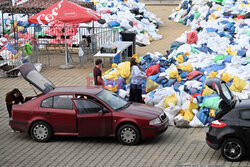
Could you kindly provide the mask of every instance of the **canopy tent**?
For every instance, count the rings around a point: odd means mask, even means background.
[[[40,24],[47,24],[54,21],[60,21],[64,23],[64,29],[66,28],[65,24],[68,23],[84,23],[99,20],[101,17],[100,13],[97,12],[88,8],[83,7],[77,4],[70,2],[66,0],[62,0],[33,16],[28,19],[29,23]],[[67,42],[66,37],[66,30],[64,30],[65,36],[64,34],[65,40],[65,48],[66,66],[68,66]]]

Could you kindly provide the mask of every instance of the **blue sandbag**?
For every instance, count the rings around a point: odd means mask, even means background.
[[[231,55],[229,55],[225,57],[224,60],[225,63],[231,63],[232,57],[234,56]]]
[[[186,56],[184,56],[184,62],[188,61],[189,58]]]
[[[156,92],[157,91],[152,91],[150,94],[150,98],[153,99],[154,99],[154,95]]]
[[[190,88],[185,90],[185,87],[184,90],[191,95],[193,95],[197,93],[201,93],[201,91],[196,88]]]
[[[124,89],[125,87],[125,79],[119,76],[117,80],[115,80],[115,85],[117,85],[117,89]]]
[[[157,74],[149,76],[148,78],[153,81],[156,82],[157,78],[159,77],[160,73],[157,73]]]
[[[165,79],[161,81],[162,86],[163,85],[167,83],[168,81],[169,80]]]
[[[238,50],[237,55],[243,57],[247,56],[246,55],[247,50],[245,49],[240,49],[242,50]]]
[[[212,121],[214,121],[214,118],[213,118],[209,116],[207,117],[207,123],[211,123]],[[209,115],[209,114],[208,114]]]
[[[164,84],[164,87],[170,87],[174,85],[174,83],[178,80],[175,78],[171,78],[171,80],[170,78],[166,84]]]
[[[196,97],[197,101],[199,104],[202,103],[203,99],[203,96],[201,95],[197,95]]]
[[[219,64],[214,64],[204,68],[205,71],[207,71],[207,75],[208,74],[213,71],[216,72],[225,68],[225,63],[223,62],[222,64],[218,65]]]
[[[189,73],[188,71],[184,71],[180,73],[180,77],[182,78],[186,78]]]
[[[172,43],[171,44],[170,48],[169,53],[172,53],[174,51],[172,50],[178,49],[181,45],[185,44],[182,42],[175,41]]]
[[[208,33],[213,32],[218,32],[218,29],[214,28],[206,28],[206,30]]]
[[[182,85],[184,85],[184,81],[179,81],[181,82],[175,82],[173,86],[175,91],[178,92],[180,92],[179,87]]]
[[[191,80],[195,80],[199,81],[203,75],[199,75],[195,77]]]
[[[198,119],[203,123],[203,125],[207,124],[207,121],[209,113],[209,109],[208,108],[204,108],[198,112],[197,115]]]
[[[162,67],[160,67],[159,70],[160,73],[165,72],[166,69]]]
[[[110,28],[118,26],[120,26],[120,23],[116,21],[112,21],[108,23],[108,27]]]

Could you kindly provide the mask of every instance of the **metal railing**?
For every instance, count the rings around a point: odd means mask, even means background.
[[[25,44],[29,42],[33,46],[33,51],[32,55],[29,55],[29,60],[34,63],[36,62],[41,63],[45,65],[50,65],[50,55],[56,53],[65,53],[61,50],[65,50],[65,32],[68,49],[69,54],[79,54],[79,47],[84,51],[85,55],[92,55],[99,51],[101,46],[105,44],[111,43],[119,40],[119,31],[117,28],[97,27],[66,27],[66,28],[59,26],[36,26],[21,30],[16,27],[11,33],[3,35],[7,38],[9,43],[11,43],[15,51],[22,50]],[[17,57],[13,57],[14,55],[11,57],[6,55],[11,53],[6,49],[0,53],[6,56],[1,56],[4,58],[4,62],[10,65],[16,66],[16,62],[15,64],[14,61]],[[40,55],[48,55],[46,57]]]

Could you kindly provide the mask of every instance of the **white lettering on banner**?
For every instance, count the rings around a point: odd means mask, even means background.
[[[57,16],[58,14],[58,8],[54,8],[53,10],[52,8],[52,15]]]
[[[45,20],[49,23],[49,22],[53,21],[54,17],[52,14],[49,14],[45,16]]]
[[[41,17],[46,15],[44,14],[42,14],[38,16],[37,19],[37,20],[39,24],[43,24],[43,23],[40,18]]]
[[[51,12],[52,13],[46,14],[48,15],[42,14],[37,17],[37,20],[39,24],[47,24],[52,21],[53,21],[55,15],[56,16],[58,15],[58,11],[61,7],[61,3],[62,5],[63,0],[61,0],[58,4],[58,6],[52,9]],[[42,19],[40,18],[44,18],[45,22],[46,21],[45,23],[41,21]]]

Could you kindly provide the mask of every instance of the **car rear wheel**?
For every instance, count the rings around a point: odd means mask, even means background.
[[[49,124],[45,122],[41,121],[37,121],[39,122],[36,122],[32,125],[30,135],[31,133],[31,136],[35,141],[40,142],[46,142],[50,140],[52,136],[52,130]]]
[[[139,129],[135,126],[131,124],[124,124],[126,125],[122,125],[118,130],[117,136],[119,141],[123,144],[126,145],[135,145],[139,143],[141,137]]]
[[[234,138],[230,138],[230,139],[225,140],[222,145],[221,148],[221,153],[224,158],[229,161],[239,161],[245,157],[246,153],[246,149],[243,143],[239,140]]]

